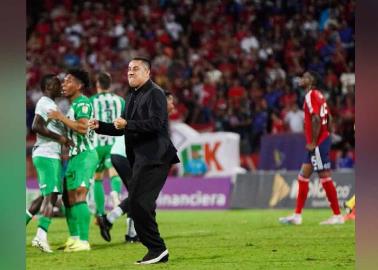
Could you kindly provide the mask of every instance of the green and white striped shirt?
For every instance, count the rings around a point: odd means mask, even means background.
[[[107,92],[102,92],[104,93],[99,93],[91,97],[90,99],[92,103],[94,114],[94,118],[100,121],[108,123],[112,123],[116,118],[120,117],[125,107],[125,102],[123,98],[113,93]],[[116,139],[112,136],[103,135],[94,133],[93,138],[93,144],[96,148],[98,146],[113,145]]]
[[[83,118],[90,119],[92,118],[93,110],[90,100],[86,96],[82,95],[73,100],[73,101],[67,115],[68,118],[74,121],[76,121]],[[69,156],[74,156],[80,153],[85,151],[94,149],[90,137],[93,132],[88,130],[87,134],[81,134],[67,127],[67,132],[68,138],[72,140],[75,145],[69,149]]]

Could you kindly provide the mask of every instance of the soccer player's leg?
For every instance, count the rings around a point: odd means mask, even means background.
[[[69,233],[69,236],[65,243],[57,249],[62,249],[66,250],[67,249],[80,239],[79,234],[79,230],[77,220],[73,213],[72,207],[75,201],[75,191],[68,190],[68,186],[75,182],[75,159],[70,159],[68,163],[66,172],[65,177],[63,181],[63,191],[62,198],[65,208],[65,215]]]
[[[32,242],[32,245],[37,247],[43,251],[51,253],[52,251],[48,243],[47,238],[47,234],[48,230],[53,214],[53,208],[56,202],[58,193],[61,193],[62,188],[61,175],[61,163],[59,159],[55,159],[42,157],[35,157],[33,161],[37,171],[40,188],[42,194],[44,198],[42,203],[41,210],[41,215],[39,219],[39,223],[37,233],[35,237]]]
[[[121,203],[105,216],[97,216],[97,223],[99,226],[101,235],[104,240],[110,242],[111,238],[110,231],[112,227],[112,225],[115,221],[117,219],[125,213],[126,211],[123,210],[123,206],[124,204],[127,209],[127,202],[126,205],[125,205],[125,201],[127,201],[127,199],[121,202]],[[125,169],[128,162],[126,158],[122,156],[116,155],[111,155],[111,159],[112,165],[116,171],[121,177],[121,179],[126,186],[126,181],[125,177],[127,174],[124,175]],[[126,159],[127,163],[123,163]]]
[[[110,154],[112,147],[111,145],[106,145],[101,147],[102,149],[102,156],[103,154],[102,164],[103,168],[108,172],[108,174],[110,181],[110,188],[111,186],[110,196],[112,204],[112,208],[115,208],[120,202],[120,198],[122,186],[122,181],[117,172],[113,167],[113,165],[111,161],[111,154]]]
[[[112,203],[112,207],[113,209],[119,205],[120,203],[121,194],[122,186],[122,181],[120,177],[114,168],[112,166],[108,169],[109,174],[110,182],[111,189],[110,196]],[[109,157],[109,161],[110,165],[111,165],[110,159]]]
[[[66,248],[64,252],[73,252],[90,250],[89,239],[89,233],[90,213],[86,199],[90,180],[94,175],[98,159],[97,152],[93,150],[88,150],[72,158],[74,160],[73,165],[74,165],[75,177],[73,181],[67,183],[67,187],[69,194],[72,214],[76,219],[79,232],[80,241],[77,241],[72,245]]]
[[[111,156],[111,160],[114,167],[121,178],[126,188],[128,189],[128,183],[130,180],[132,175],[132,171],[128,161],[126,157],[121,155],[113,154]],[[116,219],[125,214],[129,212],[129,202],[127,197],[119,205],[119,206],[112,210],[107,216],[108,221],[113,224]],[[131,243],[139,241],[135,228],[133,219],[128,215],[126,222],[127,224],[127,231],[125,235],[125,241]]]
[[[331,176],[331,164],[330,160],[329,155],[331,144],[330,138],[328,138],[315,148],[312,158],[314,166],[314,170],[318,172],[318,175],[323,188],[324,188],[326,195],[331,207],[333,214],[330,218],[320,223],[322,225],[328,225],[343,224],[344,220],[341,214],[339,205],[338,201],[337,192]]]
[[[304,163],[302,165],[301,170],[298,176],[297,183],[298,181],[298,192],[296,202],[296,206],[295,210],[293,214],[286,217],[279,218],[279,222],[283,224],[289,224],[300,225],[302,222],[302,210],[305,204],[308,195],[309,187],[309,181],[311,176],[313,172],[313,165],[311,162],[311,152],[307,151],[304,159]]]
[[[103,178],[105,167],[104,163],[106,155],[104,146],[100,146],[95,148],[98,156],[98,163],[96,166],[96,171],[94,179],[95,179],[94,184],[93,193],[94,191],[94,197],[96,208],[96,216],[101,216],[105,215],[105,193],[104,189]]]
[[[26,225],[28,225],[28,224],[33,217],[34,216],[39,212],[43,201],[44,196],[40,195],[32,201],[29,207],[30,208],[26,210]]]

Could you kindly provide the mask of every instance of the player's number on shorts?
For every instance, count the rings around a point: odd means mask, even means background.
[[[328,117],[326,117],[328,113],[327,104],[325,103],[321,106],[320,111],[320,116],[322,119],[322,125],[326,125],[328,120]]]

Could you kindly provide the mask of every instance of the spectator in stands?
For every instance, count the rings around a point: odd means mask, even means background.
[[[294,133],[302,133],[304,129],[303,125],[304,119],[304,112],[298,108],[298,106],[295,102],[291,107],[289,113],[288,111],[284,119],[285,122],[288,126],[288,131]]]
[[[339,169],[351,169],[354,167],[354,163],[353,154],[350,150],[350,147],[347,146],[343,148],[341,152],[339,152],[337,157],[336,160],[336,168]]]
[[[305,5],[300,1],[292,1],[280,6],[276,0],[270,4],[265,1],[163,1],[137,1],[113,0],[99,3],[94,1],[43,1],[44,9],[36,9],[28,16],[27,51],[27,79],[28,111],[33,111],[39,93],[35,83],[46,73],[60,73],[68,66],[81,66],[93,74],[100,70],[107,69],[114,79],[118,93],[124,95],[128,87],[127,79],[122,70],[127,69],[129,59],[136,55],[147,55],[153,62],[152,78],[161,86],[172,91],[177,98],[178,115],[174,118],[196,127],[200,124],[208,125],[212,130],[234,131],[236,122],[244,112],[249,112],[250,125],[245,134],[255,149],[261,136],[268,132],[269,113],[274,111],[281,116],[295,103],[302,104],[304,97],[298,86],[299,76],[305,70],[313,70],[322,75],[331,100],[330,109],[338,113],[344,104],[345,95],[354,94],[355,77],[354,66],[354,53],[355,47],[354,34],[355,0],[335,1],[310,1]],[[353,141],[344,125],[343,115],[335,122],[342,139],[341,145]],[[236,110],[245,97],[248,102],[247,108]],[[259,109],[261,99],[266,99],[269,108]],[[90,89],[88,95],[94,93],[94,89]]]

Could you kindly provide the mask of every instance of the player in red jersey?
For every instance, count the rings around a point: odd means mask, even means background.
[[[317,172],[333,212],[333,216],[319,224],[326,225],[343,224],[344,220],[340,212],[336,190],[331,177],[331,165],[329,155],[331,143],[329,126],[330,116],[325,98],[321,92],[315,87],[317,82],[319,82],[319,76],[314,72],[309,71],[304,73],[300,81],[300,86],[306,90],[305,100],[303,108],[305,114],[304,125],[307,152],[298,178],[299,189],[296,204],[295,213],[289,216],[280,218],[279,222],[285,224],[293,224],[298,225],[302,223],[302,218],[301,214],[309,191],[309,180],[314,170]]]

